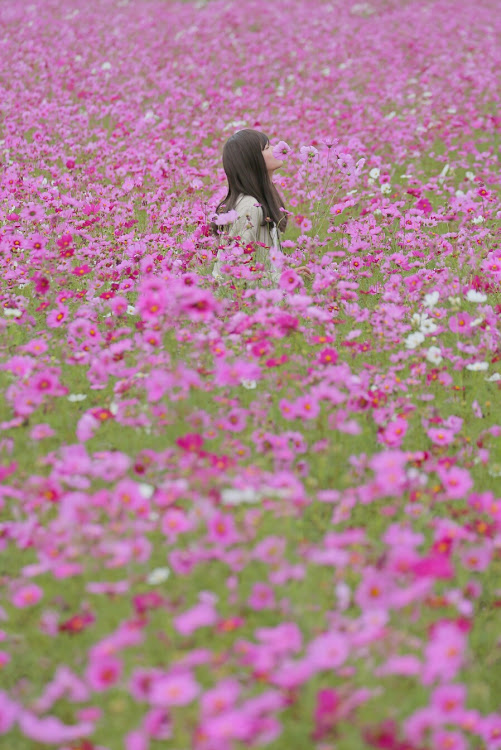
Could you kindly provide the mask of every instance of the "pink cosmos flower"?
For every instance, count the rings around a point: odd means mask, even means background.
[[[336,364],[338,357],[338,353],[334,348],[327,347],[320,352],[318,360],[319,364],[326,365]]]
[[[162,707],[173,706],[181,706],[188,705],[197,697],[200,692],[200,687],[191,674],[188,672],[184,673],[162,676],[153,684],[151,694],[151,701],[153,705]]]
[[[222,713],[206,717],[201,725],[199,729],[200,734],[208,739],[211,744],[207,747],[222,750],[230,750],[231,745],[227,744],[231,740],[239,740],[247,745],[255,733],[256,727],[256,719],[248,714],[242,709],[231,709]]]
[[[363,610],[378,610],[385,607],[388,600],[388,582],[386,578],[375,570],[366,570],[355,594],[355,603]]]
[[[204,693],[201,699],[201,708],[202,716],[206,716],[219,714],[234,707],[240,693],[241,687],[237,679],[229,678],[219,682],[215,687],[208,690]]]
[[[402,486],[406,480],[406,476],[404,468],[407,460],[405,453],[397,450],[389,450],[373,455],[369,463],[370,468],[375,472],[376,476],[375,478],[377,483],[386,494],[392,495],[400,492]]]
[[[468,744],[465,738],[460,732],[439,729],[432,735],[432,747],[436,750],[467,750]]]
[[[76,435],[79,442],[85,442],[91,439],[99,427],[100,422],[91,413],[87,412],[79,420],[76,427]]]
[[[296,419],[298,415],[297,409],[295,403],[285,399],[281,399],[279,402],[279,407],[283,418],[290,420]]]
[[[91,270],[90,266],[87,264],[83,264],[83,265],[75,267],[72,271],[71,273],[76,276],[83,276],[88,274],[92,271]]]
[[[259,380],[261,376],[261,369],[256,363],[241,359],[237,359],[230,363],[222,357],[217,359],[213,376],[214,385],[219,386],[232,386],[239,385],[245,381]]]
[[[280,288],[288,291],[292,291],[302,284],[300,276],[292,269],[289,269],[282,272],[278,283]]]
[[[462,553],[461,557],[462,563],[467,569],[479,572],[486,570],[488,568],[492,558],[492,551],[488,545],[482,546],[472,547]]]
[[[150,744],[149,736],[145,731],[141,730],[134,730],[128,733],[124,738],[125,750],[149,750]]]
[[[24,608],[36,605],[39,602],[43,595],[43,590],[35,584],[27,584],[18,589],[13,595],[11,600],[14,606],[20,608]]]
[[[252,588],[252,590],[247,602],[250,607],[256,610],[260,610],[272,608],[275,603],[275,597],[273,589],[268,585],[261,583],[255,583]]]
[[[442,483],[443,483],[445,492],[448,499],[460,499],[466,497],[473,485],[473,481],[468,470],[454,465],[451,469],[438,468],[438,474]]]
[[[311,163],[318,160],[319,156],[318,150],[313,146],[301,146],[299,156],[300,162],[306,162]]]
[[[33,427],[30,432],[30,438],[37,441],[45,439],[53,436],[56,434],[50,425],[45,423],[41,423]]]
[[[40,718],[29,712],[21,712],[18,719],[21,732],[27,737],[37,742],[45,744],[66,744],[88,736],[92,734],[94,730],[94,725],[88,722],[85,722],[71,726],[63,724],[58,718],[51,716]]]
[[[228,545],[233,544],[239,540],[239,534],[237,533],[233,516],[219,512],[217,512],[207,521],[208,533],[208,541],[218,544]]]
[[[344,663],[349,654],[348,640],[346,636],[335,632],[330,632],[319,636],[310,643],[307,650],[307,657],[317,670],[327,670],[336,669]]]
[[[170,739],[172,735],[172,721],[169,712],[163,708],[156,707],[149,711],[144,718],[143,723],[143,728],[147,736],[156,740],[161,740]]]
[[[68,316],[69,312],[68,307],[60,306],[53,310],[48,313],[46,321],[47,327],[52,329],[61,327],[65,322]]]
[[[284,537],[270,536],[261,540],[255,547],[252,555],[254,559],[259,560],[268,564],[278,564],[283,558],[287,543],[287,541]]]
[[[501,746],[501,715],[499,714],[490,714],[480,720],[480,725],[478,731],[486,744],[486,750],[500,750]]]
[[[440,428],[432,428],[427,431],[428,436],[435,445],[450,445],[454,440],[455,435],[453,431],[448,429]]]
[[[213,603],[201,601],[193,607],[175,618],[173,623],[176,630],[180,633],[185,636],[191,635],[197,629],[203,627],[208,627],[215,624],[218,620],[218,615]]]
[[[471,323],[473,319],[471,317],[467,312],[461,312],[456,315],[451,316],[449,320],[449,326],[450,330],[454,333],[466,335],[470,335],[472,332]]]
[[[314,739],[319,740],[331,730],[338,719],[337,712],[340,702],[339,694],[333,688],[325,688],[318,691],[316,697],[316,703],[314,715],[315,725]]]
[[[391,657],[380,667],[376,670],[376,674],[381,676],[392,675],[415,676],[420,675],[422,665],[418,658],[410,654],[400,656],[396,655]]]
[[[459,684],[457,685],[445,685],[437,687],[433,692],[431,696],[431,705],[442,713],[447,723],[456,723],[463,711],[466,698],[466,687]]]
[[[112,656],[103,656],[105,657],[96,658],[90,661],[86,671],[86,679],[91,688],[97,692],[102,692],[114,686],[120,680],[122,673],[122,664],[120,660]]]
[[[16,720],[20,711],[19,705],[12,701],[5,692],[0,691],[0,735],[8,733]]]
[[[296,652],[300,650],[302,645],[302,634],[300,629],[295,623],[289,622],[285,622],[275,627],[267,628],[257,628],[255,632],[255,637],[268,646],[276,654],[281,656],[290,652]]]
[[[185,511],[176,508],[168,509],[162,518],[161,527],[162,532],[167,536],[169,543],[174,543],[180,534],[185,533],[193,528],[193,522],[188,517]]]
[[[232,210],[226,213],[214,214],[213,219],[215,226],[222,226],[229,225],[235,222],[239,218],[239,214],[236,210]]]
[[[291,148],[287,143],[283,141],[279,141],[279,143],[274,146],[272,150],[273,156],[277,159],[282,160],[288,156],[291,152]]]
[[[457,625],[449,623],[442,623],[435,628],[425,649],[425,663],[423,675],[423,682],[426,686],[436,680],[448,682],[454,679],[463,663],[466,644],[466,636]]]
[[[381,440],[387,445],[391,447],[400,447],[401,444],[408,430],[408,423],[406,419],[398,417],[394,421],[390,422],[381,434]]]
[[[314,419],[320,414],[320,407],[318,399],[314,398],[315,397],[305,395],[298,398],[294,405],[297,417],[301,418]]]
[[[153,668],[149,669],[139,668],[133,671],[129,683],[129,690],[131,694],[136,701],[142,701],[149,700],[152,687],[155,681],[162,676],[161,670]]]

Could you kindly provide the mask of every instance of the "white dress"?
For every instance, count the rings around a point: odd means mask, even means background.
[[[278,284],[281,272],[273,263],[269,257],[269,248],[277,248],[281,250],[280,234],[275,226],[270,227],[262,224],[263,212],[257,201],[253,196],[241,195],[237,201],[235,208],[239,216],[229,228],[227,233],[231,237],[239,236],[244,245],[253,242],[262,243],[266,248],[257,247],[255,258],[256,262],[263,264],[268,277],[274,284]],[[213,278],[223,278],[223,273],[221,267],[220,250],[212,272]]]

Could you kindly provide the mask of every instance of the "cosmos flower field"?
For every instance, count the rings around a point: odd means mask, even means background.
[[[37,0],[0,5],[0,484],[0,747],[12,750],[239,750],[252,747],[274,750],[496,750],[501,747],[501,228],[500,98],[501,16],[496,0],[275,1]],[[226,253],[227,274],[217,283],[210,274],[220,241],[208,231],[215,207],[226,193],[221,151],[228,136],[244,126],[264,131],[285,159],[275,178],[290,215],[282,252],[272,252],[281,280],[272,286],[248,249],[234,246]],[[293,269],[304,264],[312,271],[308,278]]]

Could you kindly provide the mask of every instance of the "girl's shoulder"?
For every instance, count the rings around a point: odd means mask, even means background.
[[[260,205],[258,200],[254,196],[246,195],[240,195],[235,205],[235,209],[240,213],[241,213],[252,208],[258,208]]]

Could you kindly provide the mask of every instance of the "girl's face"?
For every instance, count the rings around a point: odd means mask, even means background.
[[[269,142],[268,143],[262,152],[265,162],[267,170],[270,174],[277,169],[282,166],[283,160],[278,159],[274,156],[272,152],[272,148]]]

